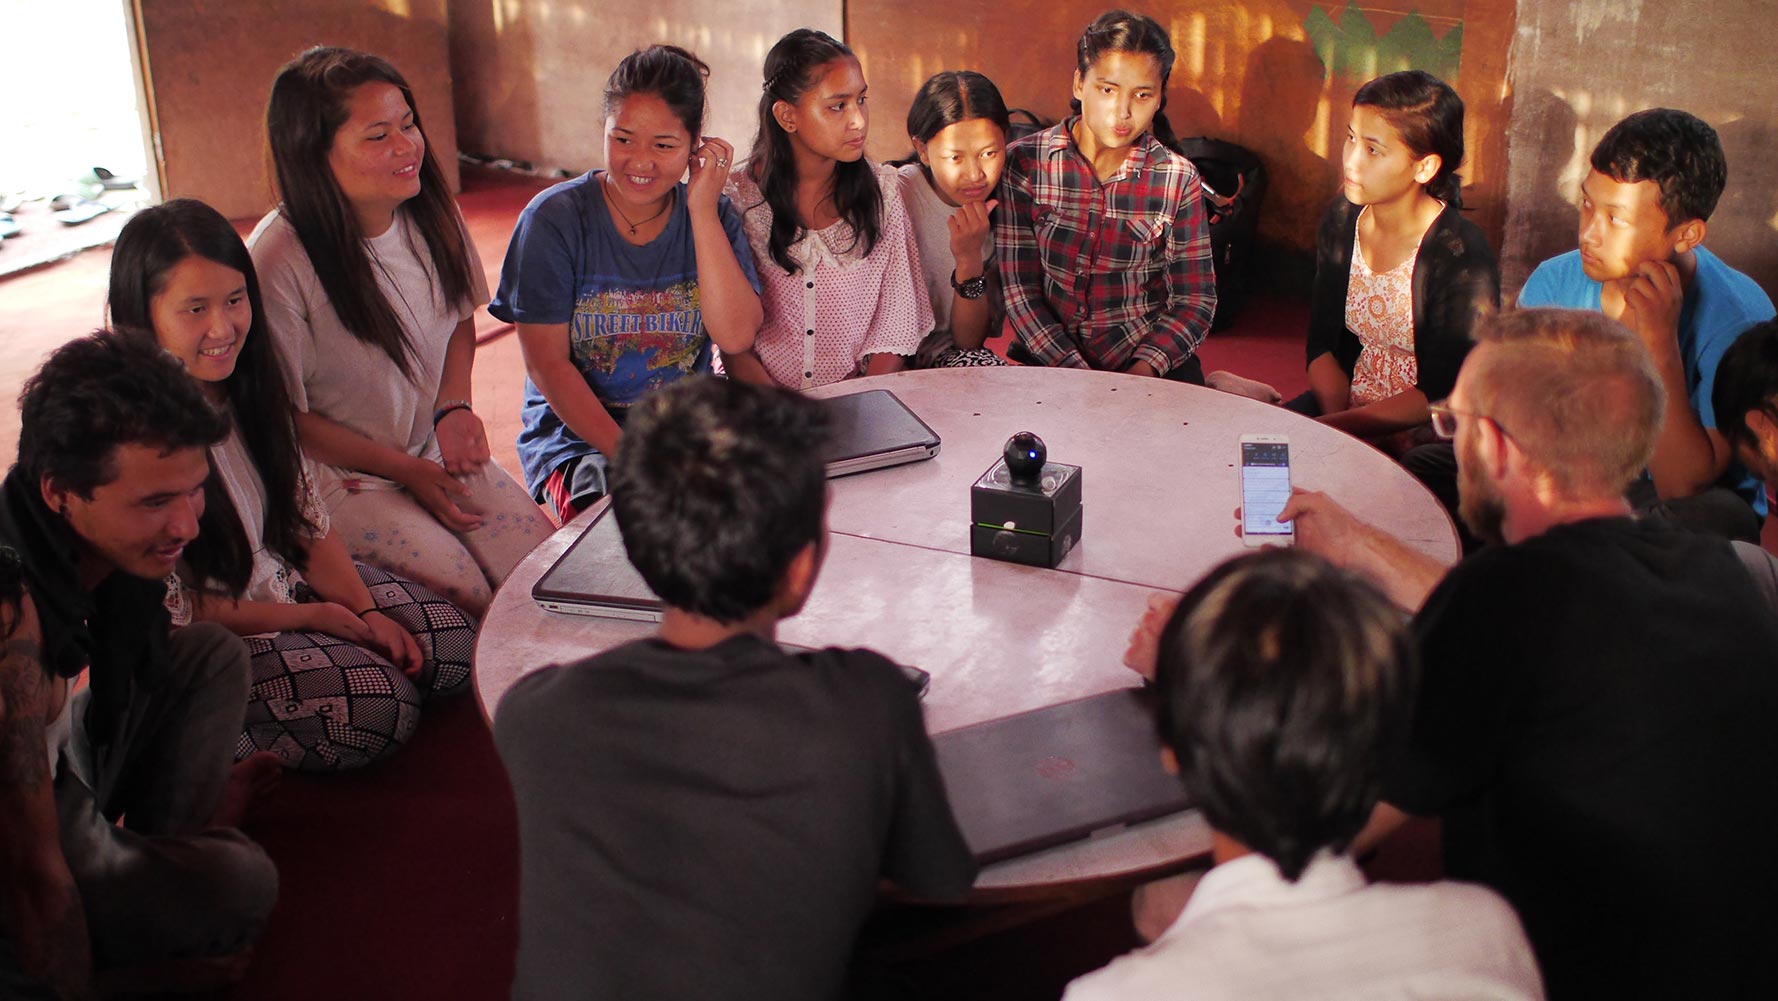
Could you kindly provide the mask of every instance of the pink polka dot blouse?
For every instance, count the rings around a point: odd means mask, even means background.
[[[725,192],[741,214],[762,286],[763,323],[754,349],[769,374],[782,386],[804,390],[849,378],[863,371],[868,354],[912,355],[934,324],[930,305],[923,291],[917,245],[894,168],[872,164],[884,205],[881,236],[867,256],[849,224],[842,220],[823,230],[809,231],[789,249],[798,271],[788,274],[772,259],[768,250],[772,213],[759,189],[743,168],[732,174]]]

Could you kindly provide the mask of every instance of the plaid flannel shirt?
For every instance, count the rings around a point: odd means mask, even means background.
[[[1125,163],[1103,184],[1072,139],[1073,116],[1059,125],[1009,145],[995,225],[997,249],[1009,320],[1029,351],[1046,365],[1120,371],[1139,359],[1164,375],[1193,355],[1210,329],[1217,299],[1207,223],[1195,166],[1145,133],[1131,149]]]

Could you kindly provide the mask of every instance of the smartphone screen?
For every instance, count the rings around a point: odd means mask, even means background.
[[[1291,489],[1288,442],[1245,441],[1241,441],[1243,528],[1245,536],[1287,538],[1294,534],[1291,526],[1277,521],[1276,517],[1289,500]]]

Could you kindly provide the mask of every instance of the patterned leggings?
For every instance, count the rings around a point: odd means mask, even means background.
[[[379,609],[414,636],[425,658],[419,676],[413,680],[378,653],[343,639],[319,632],[287,632],[245,639],[251,656],[252,682],[243,731],[237,744],[237,761],[259,750],[275,753],[286,767],[315,771],[345,770],[375,762],[405,744],[417,726],[422,700],[466,688],[470,677],[476,624],[462,611],[424,587],[360,563],[356,568]]]
[[[458,501],[460,507],[483,515],[483,527],[460,534],[444,526],[405,490],[375,489],[345,493],[336,500],[330,499],[332,524],[354,559],[381,567],[426,587],[475,617],[484,614],[496,590],[515,566],[555,530],[541,508],[497,463],[491,461],[479,472],[458,478],[472,493]]]

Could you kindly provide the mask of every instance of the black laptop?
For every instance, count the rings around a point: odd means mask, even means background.
[[[893,466],[931,458],[939,452],[941,441],[938,435],[889,390],[878,389],[829,398],[822,401],[829,413],[830,433],[824,457],[829,478]]]
[[[1143,689],[1123,689],[939,734],[933,741],[954,815],[979,865],[986,865],[1078,840],[1117,832],[1132,824],[1178,812],[1191,805],[1179,780],[1162,768],[1154,721]]]

